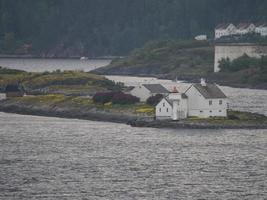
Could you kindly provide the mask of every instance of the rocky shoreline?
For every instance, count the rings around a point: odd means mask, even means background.
[[[251,122],[253,123],[241,122],[238,124],[215,124],[204,122],[180,121],[158,121],[153,119],[153,117],[145,117],[143,118],[136,115],[130,115],[130,114],[99,111],[84,111],[83,109],[71,108],[61,108],[57,107],[49,108],[45,106],[41,107],[33,106],[22,106],[0,102],[0,112],[13,113],[27,115],[31,115],[51,117],[69,118],[74,119],[79,119],[95,121],[111,122],[116,123],[121,123],[130,125],[133,127],[143,127],[175,129],[267,129],[267,123],[260,123]]]
[[[267,129],[267,124],[260,124],[262,123],[257,124],[253,124],[241,123],[239,125],[233,124],[235,125],[223,124],[219,125],[217,124],[203,123],[199,123],[183,121],[169,121],[171,120],[165,121],[160,121],[156,120],[152,121],[134,120],[136,121],[131,121],[129,124],[134,127],[142,127],[161,128],[181,129]]]

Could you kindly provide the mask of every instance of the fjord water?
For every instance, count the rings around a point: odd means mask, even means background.
[[[0,66],[8,68],[10,68],[22,70],[30,72],[36,72],[53,71],[58,69],[63,70],[81,70],[88,71],[104,66],[108,65],[111,61],[108,59],[91,59],[87,60],[73,59],[51,59],[47,58],[45,59],[35,58],[37,59],[31,58],[0,58]]]
[[[70,119],[51,118],[0,113],[0,199],[84,199],[117,199],[228,199],[266,199],[267,193],[267,162],[266,157],[267,149],[267,130],[175,130],[167,129],[135,128],[121,124]],[[228,87],[221,87],[230,98],[231,108],[267,114],[267,90],[240,89]],[[141,82],[160,82],[168,87],[172,87],[174,83],[170,81],[151,78],[121,77],[107,76],[113,80],[123,82],[130,85],[135,85]],[[39,66],[37,71],[48,71],[44,66]],[[76,67],[80,65],[64,64],[70,66]],[[54,69],[65,69],[54,66]],[[185,87],[189,84],[180,83]],[[13,68],[20,67],[13,64]],[[39,65],[34,63],[35,68]]]
[[[265,199],[267,195],[266,184],[266,158],[267,134],[265,130],[178,130],[143,128],[134,128],[127,125],[79,120],[28,116],[0,113],[0,150],[1,154],[0,165],[0,199],[90,199],[94,200],[103,199],[249,199]]]

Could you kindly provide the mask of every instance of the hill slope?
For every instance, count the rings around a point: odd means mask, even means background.
[[[213,73],[214,59],[214,49],[212,44],[206,41],[194,41],[168,40],[166,41],[162,41],[150,42],[143,47],[134,51],[128,56],[124,58],[114,60],[109,66],[97,69],[93,72],[98,74],[117,75],[154,76],[156,77],[161,78],[175,79],[176,77],[180,80],[187,80],[191,82],[196,82],[202,77],[206,78],[208,81],[215,82],[219,84],[241,87],[262,88],[267,88],[266,67],[267,67],[266,56],[259,59],[250,58],[246,56],[237,59],[232,62],[226,61],[222,62],[222,66],[223,70],[219,73]]]
[[[17,54],[25,54],[30,53],[42,56],[82,56],[117,55],[126,55],[133,49],[141,46],[146,42],[152,40],[171,38],[191,38],[196,35],[201,34],[213,35],[214,28],[218,23],[227,22],[238,23],[244,21],[251,21],[255,22],[267,20],[267,0],[222,0],[218,1],[210,0],[144,0],[137,1],[129,0],[74,0],[26,0],[22,1],[14,0],[0,0],[0,53]]]
[[[170,40],[166,40],[162,41],[150,42],[143,47],[134,51],[128,56],[122,59],[118,59],[114,60],[109,66],[97,69],[95,72],[101,74],[109,74],[132,75],[147,75],[161,77],[175,78],[176,76],[181,78],[190,77],[201,76],[205,76],[213,71],[213,57],[214,51],[212,46],[209,42],[205,41],[192,41]]]

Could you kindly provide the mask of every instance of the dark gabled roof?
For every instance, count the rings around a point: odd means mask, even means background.
[[[160,84],[144,84],[142,85],[152,93],[156,93],[160,94],[165,93],[169,93],[169,91],[164,87]]]
[[[254,23],[239,23],[236,27],[238,28],[236,29],[242,29],[240,30],[245,29],[246,29],[252,24]]]
[[[183,99],[187,99],[188,97],[185,93],[181,93],[183,94],[181,95]]]
[[[169,96],[162,98],[165,99],[172,107],[173,103],[173,100],[171,100],[167,97]],[[188,97],[186,94],[182,93],[181,95],[182,99],[187,99]]]
[[[7,85],[5,89],[5,92],[19,92],[22,90],[20,90],[18,85]]]
[[[171,107],[172,107],[173,103],[173,101],[165,97],[160,101],[162,101],[164,99],[168,102]]]
[[[206,86],[203,86],[199,83],[195,84],[192,85],[205,97],[203,98],[210,99],[223,98],[227,98],[226,96],[216,84],[208,84],[207,82]]]
[[[215,29],[225,29],[232,23],[222,23],[218,25],[217,25]]]
[[[267,27],[267,22],[258,22],[260,23],[256,23],[255,26],[258,27]]]

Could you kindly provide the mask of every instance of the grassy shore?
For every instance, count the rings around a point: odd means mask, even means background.
[[[115,83],[107,79],[103,76],[101,76],[81,71],[63,71],[57,70],[53,72],[45,72],[41,73],[35,72],[27,72],[19,70],[8,69],[0,67],[0,91],[3,91],[6,85],[11,84],[18,84],[25,90],[27,94],[52,94],[79,95],[91,95],[98,91],[119,90],[121,89],[121,85]]]
[[[27,95],[23,97],[9,98],[0,101],[0,111],[24,114],[54,116],[69,118],[75,118],[104,121],[128,123],[134,126],[177,128],[247,128],[260,128],[258,127],[266,128],[262,125],[267,124],[267,117],[257,114],[234,111],[229,111],[227,118],[210,118],[206,119],[196,118],[190,118],[176,122],[170,120],[166,121],[160,121],[154,120],[155,116],[154,107],[143,103],[138,103],[122,105],[109,102],[104,104],[96,103],[92,100],[92,94],[101,91],[116,91],[120,90],[124,87],[106,79],[102,76],[92,74],[78,71],[70,71],[60,72],[60,71],[40,73],[32,73],[16,70],[10,70],[1,68],[0,71],[0,87],[4,88],[8,84],[18,84],[25,89]]]
[[[23,97],[10,98],[0,101],[0,111],[24,114],[47,116],[54,116],[68,118],[75,118],[102,121],[126,123],[133,125],[131,126],[145,127],[168,128],[206,128],[210,129],[223,128],[237,128],[241,129],[246,128],[250,128],[254,129],[261,128],[267,128],[267,117],[263,115],[253,113],[236,111],[228,111],[228,117],[224,118],[223,117],[201,118],[192,117],[184,120],[176,121],[169,120],[161,121],[154,120],[155,113],[154,112],[154,107],[143,103],[139,103],[128,105],[122,105],[109,103],[101,104],[94,103],[91,98],[78,96],[66,96],[62,94],[50,94],[46,95],[26,96]]]

